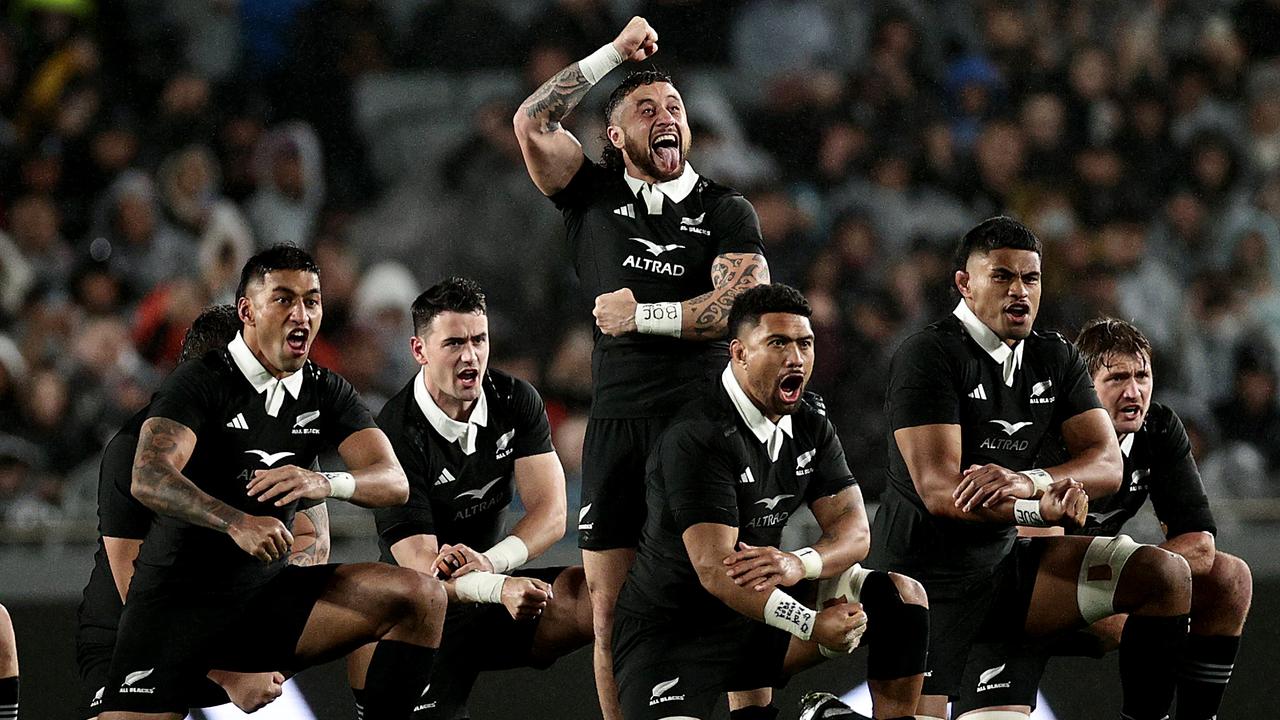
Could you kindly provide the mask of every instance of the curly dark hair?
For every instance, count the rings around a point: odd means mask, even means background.
[[[473,313],[486,314],[487,310],[485,295],[479,284],[468,278],[454,276],[445,279],[423,292],[413,303],[411,307],[415,334],[421,337],[425,335],[432,320],[443,312]]]
[[[601,158],[602,165],[610,171],[621,173],[625,168],[621,150],[613,146],[607,135],[607,128],[611,124],[615,110],[628,95],[637,88],[660,82],[674,84],[669,74],[659,69],[648,68],[631,72],[611,93],[604,107],[605,134],[602,135],[603,147]]]
[[[1152,344],[1138,328],[1129,322],[1109,317],[1093,319],[1085,324],[1076,339],[1076,346],[1091,375],[1096,374],[1114,355],[1125,356],[1131,355],[1143,358],[1150,362],[1152,358]]]
[[[206,307],[192,323],[183,339],[179,358],[179,362],[200,357],[215,348],[224,347],[232,341],[241,329],[242,325],[235,306],[225,304]]]

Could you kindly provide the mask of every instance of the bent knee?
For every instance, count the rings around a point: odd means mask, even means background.
[[[904,603],[928,607],[928,601],[927,594],[922,584],[913,578],[890,571],[889,576],[896,588],[901,599]]]
[[[1124,575],[1130,576],[1142,586],[1148,599],[1184,607],[1183,612],[1189,610],[1191,594],[1191,573],[1189,564],[1182,556],[1154,546],[1144,545],[1135,551],[1124,571]]]
[[[1235,615],[1244,616],[1250,607],[1252,595],[1252,575],[1248,564],[1238,557],[1222,552],[1216,552],[1210,573],[1193,578],[1193,603],[1198,607],[1212,606],[1229,610]]]

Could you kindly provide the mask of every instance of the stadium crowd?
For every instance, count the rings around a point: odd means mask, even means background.
[[[219,0],[215,2],[0,0],[0,526],[34,529],[59,518],[93,518],[98,458],[104,443],[174,365],[183,332],[204,305],[230,301],[241,265],[254,250],[287,241],[313,251],[323,272],[325,319],[312,357],[350,378],[374,410],[411,375],[409,304],[422,289],[449,273],[474,277],[488,292],[496,365],[532,380],[544,391],[567,472],[576,473],[590,389],[590,302],[573,287],[559,215],[529,182],[508,120],[522,98],[559,68],[592,50],[634,12],[662,33],[659,64],[687,88],[698,172],[741,190],[758,210],[773,280],[799,286],[814,303],[818,360],[812,387],[826,397],[852,467],[870,496],[884,482],[887,362],[901,339],[953,306],[951,249],[977,220],[1003,212],[1024,220],[1046,242],[1045,313],[1038,326],[1073,336],[1082,323],[1103,313],[1132,320],[1152,339],[1163,401],[1186,420],[1210,497],[1280,497],[1280,20],[1276,0],[1051,1],[629,0]],[[591,97],[569,125],[597,156],[602,97]]]

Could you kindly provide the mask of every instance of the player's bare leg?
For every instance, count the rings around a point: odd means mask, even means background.
[[[531,651],[532,658],[542,661],[552,661],[593,640],[593,612],[585,574],[582,567],[569,567],[559,574],[552,584],[552,600],[543,612],[535,634]]]
[[[19,668],[15,634],[11,618],[6,608],[0,604],[0,718],[17,718],[19,708]]]
[[[594,636],[593,663],[598,699],[604,720],[622,720],[617,687],[613,672],[612,647],[612,634],[614,618],[614,610],[619,592],[629,570],[634,563],[636,552],[634,548],[618,548],[606,550],[583,550],[583,566],[590,595]]]

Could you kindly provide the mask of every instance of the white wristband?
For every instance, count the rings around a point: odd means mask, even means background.
[[[765,603],[763,621],[771,627],[784,630],[802,640],[810,640],[817,615],[815,611],[805,606],[780,589],[775,588]]]
[[[348,472],[323,472],[320,474],[328,479],[330,486],[329,497],[344,500],[349,499],[354,494],[356,486],[356,481],[352,474]]]
[[[624,59],[611,41],[578,62],[579,68],[587,82],[593,85],[597,83],[612,70],[622,63]]]
[[[509,535],[482,554],[489,559],[495,573],[504,573],[519,567],[528,560],[528,549],[525,543],[518,537],[514,535]]]
[[[805,571],[805,579],[811,580],[820,577],[823,567],[823,560],[821,554],[811,547],[803,547],[793,552],[799,559]]]
[[[454,581],[455,593],[460,601],[478,603],[501,603],[502,588],[507,576],[483,571],[474,571],[460,577]]]
[[[635,312],[635,320],[638,332],[645,334],[660,335],[679,338],[681,334],[683,316],[682,305],[678,302],[660,302],[656,303],[638,303]]]
[[[1039,504],[1039,500],[1033,499],[1019,499],[1015,501],[1013,511],[1015,524],[1032,527],[1046,527],[1050,525],[1043,518],[1040,513]]]
[[[1053,477],[1047,471],[1038,468],[1028,469],[1020,472],[1031,480],[1038,496],[1047,492],[1050,486],[1054,481]]]

